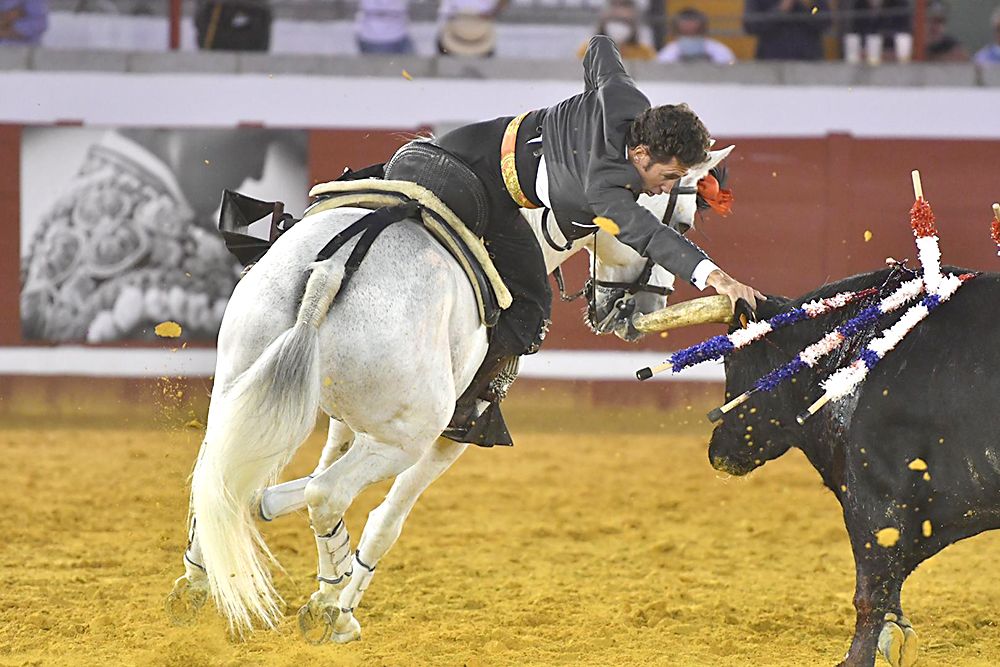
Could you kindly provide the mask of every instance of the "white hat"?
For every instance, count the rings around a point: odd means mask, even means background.
[[[442,49],[450,55],[479,57],[488,56],[494,51],[496,44],[496,35],[494,21],[488,18],[469,14],[459,14],[448,20],[442,27],[439,38]]]

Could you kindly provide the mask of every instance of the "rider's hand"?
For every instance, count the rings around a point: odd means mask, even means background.
[[[734,309],[739,298],[743,298],[753,310],[756,310],[757,304],[757,300],[766,300],[765,296],[757,290],[747,285],[741,283],[737,281],[720,269],[714,269],[707,278],[706,284],[714,289],[717,293],[727,295],[730,299]]]

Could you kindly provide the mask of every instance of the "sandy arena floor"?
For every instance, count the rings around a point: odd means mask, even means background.
[[[708,430],[698,409],[675,412],[573,409],[567,404],[539,413],[530,397],[510,406],[515,449],[470,450],[419,502],[394,550],[385,558],[359,612],[364,640],[348,646],[311,647],[300,640],[293,618],[286,618],[279,632],[259,633],[244,644],[229,643],[221,618],[208,607],[194,629],[172,628],[163,614],[163,599],[182,570],[188,476],[201,433],[181,427],[157,428],[111,420],[87,427],[32,428],[18,421],[0,431],[0,578],[0,665],[269,665],[468,665],[833,665],[846,651],[853,624],[853,568],[837,504],[799,453],[792,453],[745,479],[728,479],[710,469],[705,452]],[[1000,665],[998,533],[956,545],[921,568],[904,591],[904,604],[923,641],[922,665]],[[276,577],[293,615],[314,588],[314,548],[305,514],[277,520],[265,529],[270,544],[290,574]],[[347,518],[354,536],[386,487],[366,491]],[[310,471],[323,441],[317,432],[287,472],[300,476]]]

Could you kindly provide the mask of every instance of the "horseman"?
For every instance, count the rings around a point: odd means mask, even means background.
[[[451,423],[443,435],[455,441],[485,445],[512,444],[498,406],[517,373],[518,356],[538,351],[549,325],[551,294],[542,254],[532,231],[521,216],[519,208],[551,208],[568,242],[596,232],[595,217],[610,218],[619,228],[618,240],[700,289],[711,288],[735,302],[742,297],[753,307],[762,294],[722,272],[700,249],[636,202],[638,195],[667,193],[690,168],[708,159],[709,135],[699,118],[684,104],[653,107],[626,72],[614,41],[600,34],[591,39],[584,58],[585,91],[552,107],[459,127],[429,143],[415,141],[401,148],[384,169],[387,179],[414,181],[433,190],[456,188],[452,174],[470,169],[485,187],[485,201],[456,211],[465,219],[481,217],[483,224],[474,223],[514,300],[490,332],[488,352],[470,385],[459,398]],[[461,199],[452,191],[448,203]]]

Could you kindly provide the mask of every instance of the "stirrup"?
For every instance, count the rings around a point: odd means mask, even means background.
[[[485,447],[500,446],[510,446],[514,444],[497,402],[490,402],[482,412],[466,423],[449,425],[441,435],[458,443],[472,444]]]

